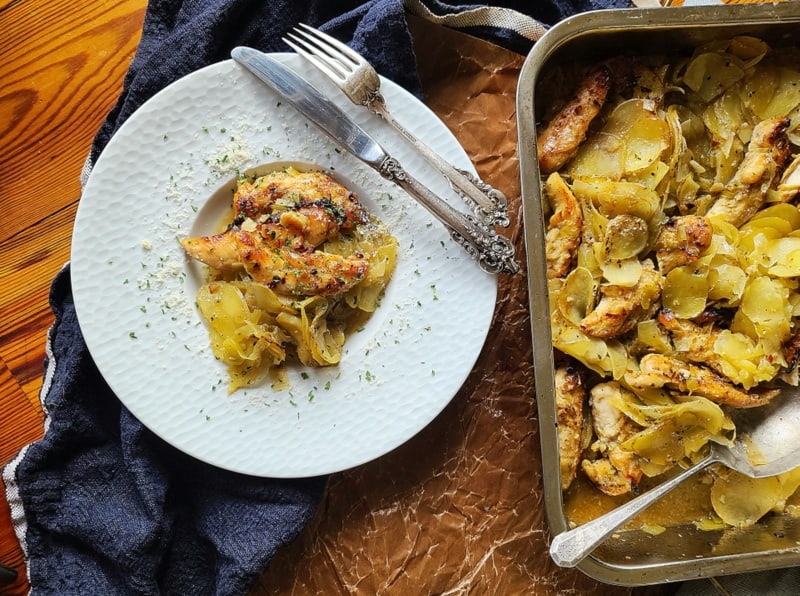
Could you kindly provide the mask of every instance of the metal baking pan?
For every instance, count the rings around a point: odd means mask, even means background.
[[[517,119],[525,238],[528,257],[529,297],[532,316],[533,357],[542,455],[546,512],[551,531],[555,535],[569,529],[560,482],[554,389],[554,362],[549,323],[544,241],[546,208],[542,201],[540,176],[536,152],[536,122],[543,109],[536,101],[543,93],[536,87],[551,67],[573,61],[586,61],[587,57],[598,60],[636,47],[644,54],[685,50],[689,52],[698,45],[715,39],[754,34],[776,47],[800,44],[800,1],[772,4],[722,5],[664,8],[608,10],[580,14],[559,23],[537,42],[523,65],[517,90]],[[672,526],[655,536],[636,530],[622,532],[608,540],[578,566],[584,573],[605,583],[635,586],[800,565],[800,520],[784,515],[769,517],[752,528],[700,531],[692,524]]]

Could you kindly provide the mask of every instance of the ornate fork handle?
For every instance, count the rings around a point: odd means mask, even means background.
[[[487,226],[495,226],[508,227],[510,222],[507,210],[507,199],[503,193],[466,171],[455,168],[424,143],[418,139],[395,119],[386,108],[384,99],[381,92],[377,90],[364,98],[363,105],[382,118],[394,128],[446,177],[454,191],[462,197],[470,206],[480,221]]]
[[[497,234],[494,230],[457,210],[407,173],[395,158],[387,156],[380,165],[378,170],[384,177],[396,183],[409,193],[447,227],[452,238],[458,243],[474,258],[484,270],[490,273],[517,273],[520,268],[515,259],[515,250],[513,244],[506,238]]]

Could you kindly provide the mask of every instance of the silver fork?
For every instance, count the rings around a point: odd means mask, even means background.
[[[380,77],[373,67],[359,54],[338,40],[307,25],[300,24],[283,40],[294,50],[309,61],[336,84],[353,103],[365,106],[390,124],[448,179],[451,186],[471,207],[476,216],[484,225],[508,227],[510,222],[507,211],[507,200],[504,194],[466,171],[458,169],[447,162],[393,118],[386,106],[380,88]]]

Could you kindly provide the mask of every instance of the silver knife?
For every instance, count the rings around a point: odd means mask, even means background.
[[[301,113],[352,154],[406,191],[447,227],[452,238],[477,260],[482,269],[490,273],[517,273],[520,268],[515,258],[514,245],[506,238],[480,223],[473,217],[458,211],[405,171],[399,162],[385,151],[382,147],[338,107],[292,70],[264,53],[249,47],[235,47],[230,55],[234,60],[245,67],[283,97]]]

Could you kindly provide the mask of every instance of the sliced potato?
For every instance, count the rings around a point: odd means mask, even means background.
[[[649,233],[647,224],[642,218],[627,214],[621,214],[609,220],[605,236],[605,253],[609,259],[616,260],[626,259],[638,256],[647,245]]]
[[[711,101],[740,80],[744,78],[745,72],[740,61],[728,54],[716,52],[707,52],[694,57],[688,64],[682,81],[698,95],[701,100],[707,102]]]
[[[709,284],[707,275],[695,272],[694,268],[686,267],[676,267],[666,276],[662,299],[664,306],[681,318],[690,319],[695,317],[702,313],[706,306],[709,292]]]
[[[634,98],[621,103],[613,111],[603,127],[586,141],[572,161],[568,170],[572,177],[600,176],[617,181],[624,176],[636,173],[651,167],[670,146],[670,128],[666,121],[653,111],[653,102],[646,99]]]
[[[736,527],[748,527],[753,525],[774,507],[776,502],[780,500],[782,493],[780,483],[777,477],[754,479],[730,470],[725,470],[715,480],[711,490],[711,501],[714,510],[726,524]]]
[[[649,222],[660,212],[661,199],[656,191],[639,183],[632,182],[608,180],[595,177],[575,179],[573,183],[573,192],[580,199],[589,201],[596,206],[600,213],[609,218],[624,214],[633,215]]]
[[[558,294],[558,307],[565,319],[577,326],[594,305],[596,290],[596,283],[590,271],[579,266],[568,274]]]

